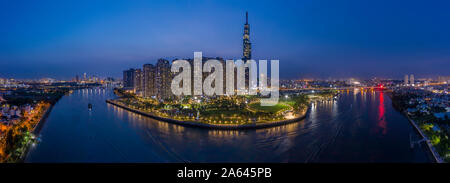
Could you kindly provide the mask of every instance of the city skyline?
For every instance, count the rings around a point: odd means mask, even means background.
[[[215,2],[193,1],[174,4],[170,2],[139,2],[128,4],[120,2],[110,3],[105,8],[102,1],[69,3],[60,4],[52,1],[45,1],[37,4],[16,2],[5,3],[2,9],[2,26],[6,27],[0,35],[0,78],[42,78],[46,77],[68,79],[84,73],[92,73],[104,77],[110,76],[120,78],[122,69],[140,67],[144,64],[155,64],[160,57],[171,61],[176,58],[191,58],[194,51],[202,51],[206,57],[221,57],[225,59],[238,59],[242,57],[242,25],[247,21],[242,17],[247,10],[250,14],[248,22],[252,24],[251,49],[253,59],[280,59],[281,78],[289,79],[302,78],[344,78],[355,77],[365,79],[375,77],[402,79],[405,74],[414,74],[417,79],[450,75],[447,70],[450,66],[450,24],[445,24],[445,20],[450,17],[450,13],[444,9],[445,5],[440,3],[423,5],[417,2],[401,3],[386,3],[348,2],[340,4],[329,2],[320,4],[315,2],[290,2],[279,3],[264,1],[260,3],[251,2]],[[402,9],[401,5],[409,8]],[[339,12],[346,9],[346,13]]]

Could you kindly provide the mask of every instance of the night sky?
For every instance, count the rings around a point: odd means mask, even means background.
[[[450,2],[440,1],[349,1],[339,0],[321,1],[317,0],[305,1],[245,1],[240,0],[208,1],[158,1],[154,0],[136,1],[57,0],[53,1],[41,0],[0,0],[0,77],[29,78],[50,77],[60,79],[69,79],[84,72],[101,76],[120,77],[123,70],[132,67],[141,67],[146,63],[155,63],[158,58],[191,58],[194,51],[202,51],[204,56],[238,59],[242,57],[242,37],[245,20],[245,11],[249,11],[249,18],[252,47],[253,59],[280,59],[281,78],[343,78],[350,77],[367,78],[376,77],[401,79],[404,74],[414,74],[417,78],[450,75]]]

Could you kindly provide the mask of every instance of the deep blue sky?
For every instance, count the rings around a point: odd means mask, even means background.
[[[321,1],[317,0],[303,1],[244,1],[240,0],[208,1],[136,1],[57,0],[53,1],[41,0],[0,0],[0,77],[33,78],[49,77],[67,79],[84,72],[101,76],[121,77],[122,70],[132,67],[141,67],[145,63],[155,63],[157,58],[180,58],[193,57],[193,51],[202,51],[205,56],[218,56],[230,59],[241,58],[243,26],[245,22],[245,11],[248,10],[254,59],[280,59],[281,77],[290,78],[368,77],[402,78],[404,74],[415,74],[416,78],[450,74],[450,2],[440,1],[343,1]]]

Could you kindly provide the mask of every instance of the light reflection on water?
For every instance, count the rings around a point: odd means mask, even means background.
[[[411,127],[403,116],[392,108],[390,99],[383,93],[378,91],[363,90],[345,91],[339,96],[337,101],[322,102],[312,105],[306,118],[299,122],[270,128],[249,130],[212,130],[189,127],[166,123],[133,113],[112,105],[104,103],[106,99],[116,97],[110,89],[85,89],[76,91],[72,95],[63,97],[55,106],[44,127],[41,132],[42,142],[31,150],[26,160],[28,162],[421,162],[428,161],[423,149],[409,149],[409,134],[413,132]],[[89,113],[86,108],[88,103],[93,103],[93,110]]]

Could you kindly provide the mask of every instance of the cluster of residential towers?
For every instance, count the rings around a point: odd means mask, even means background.
[[[155,65],[151,64],[144,64],[142,69],[133,69],[133,68],[123,71],[123,85],[125,89],[132,90],[136,94],[140,96],[145,98],[150,97],[160,99],[165,99],[173,97],[173,94],[171,90],[171,82],[174,75],[171,71],[171,63],[167,60],[163,59],[159,59]],[[246,11],[246,23],[244,24],[243,45],[243,55],[242,60],[246,62],[251,59],[250,27],[248,23],[248,14]],[[224,58],[211,58],[203,57],[202,59],[203,63],[210,59],[215,59],[222,63],[224,73],[226,73],[225,62]],[[249,75],[248,70],[246,70],[245,77],[247,84]],[[193,59],[186,59],[190,63],[193,67]],[[225,85],[225,79],[224,81],[224,87]]]

